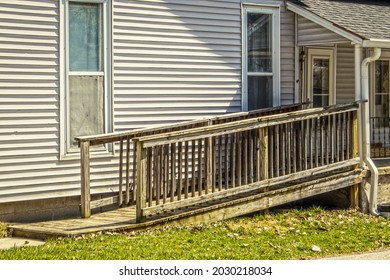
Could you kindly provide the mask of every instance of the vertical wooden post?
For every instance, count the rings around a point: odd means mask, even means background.
[[[269,151],[268,140],[268,128],[270,127],[259,128],[260,148],[260,157],[261,165],[260,176],[261,180],[265,180],[269,178],[269,159],[268,155]],[[269,209],[265,209],[264,212],[265,215],[269,214]],[[268,188],[264,188],[264,192],[268,192]]]
[[[357,111],[353,112],[352,128],[353,138],[352,136],[353,146],[353,157],[355,158],[362,155],[359,155],[358,148],[359,145],[358,141],[358,126]],[[358,183],[355,185],[351,186],[350,193],[350,204],[351,208],[357,208],[358,206],[359,192],[358,194],[359,187]],[[356,165],[356,170],[358,167],[358,165]]]
[[[88,141],[81,141],[80,144],[80,152],[81,158],[80,156],[81,166],[81,214],[82,218],[88,218],[91,216],[90,197],[90,142]]]
[[[268,127],[264,127],[266,128],[260,128],[259,132],[260,138],[260,159],[261,165],[260,176],[261,180],[265,180],[269,178],[269,174],[268,149]]]
[[[135,145],[136,162],[138,174],[137,178],[136,201],[136,222],[141,223],[146,221],[146,217],[143,214],[143,210],[146,206],[146,197],[147,175],[147,156],[146,149],[142,147],[142,142],[136,140]]]
[[[119,201],[118,203],[120,208],[123,204],[123,140],[124,139],[120,138],[120,145],[119,162]]]

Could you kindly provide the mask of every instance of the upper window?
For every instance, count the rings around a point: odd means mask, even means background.
[[[66,109],[65,115],[66,127],[65,131],[66,153],[69,153],[78,151],[77,142],[73,139],[78,136],[101,134],[110,131],[110,78],[108,74],[108,59],[109,55],[108,50],[108,29],[106,24],[109,13],[106,0],[87,1],[70,1],[66,2],[66,82],[65,89]]]
[[[279,10],[268,8],[246,8],[244,20],[245,24],[245,44],[246,56],[244,62],[244,96],[243,109],[253,110],[275,106],[278,106],[280,102],[279,83]]]

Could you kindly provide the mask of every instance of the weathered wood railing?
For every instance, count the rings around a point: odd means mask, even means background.
[[[359,161],[358,155],[357,116],[358,104],[354,103],[323,108],[317,108],[232,121],[202,127],[144,136],[135,137],[137,181],[136,186],[137,222],[143,222],[148,216],[218,199],[253,191],[266,192],[275,185],[304,178],[316,174],[327,173],[350,167],[356,167]]]
[[[136,165],[133,138],[147,136],[196,128],[203,128],[214,125],[228,123],[234,121],[253,119],[257,117],[300,110],[306,104],[295,104],[280,107],[265,109],[248,112],[233,113],[211,118],[207,118],[170,125],[129,131],[119,132],[101,135],[78,137],[75,139],[79,141],[81,161],[81,213],[84,218],[91,216],[91,209],[111,204],[116,203],[120,206],[128,205],[135,202],[135,191]],[[119,157],[118,170],[118,196],[114,196],[96,201],[91,201],[90,163],[91,159],[90,147],[102,145],[113,144],[114,153]],[[183,153],[182,149],[177,148],[182,144],[178,143],[178,147],[170,149],[171,153]],[[162,174],[159,168],[155,165],[155,174]],[[181,160],[180,165],[184,165],[188,167],[189,163]],[[188,177],[187,183],[191,174],[185,173],[180,173]],[[163,193],[163,201],[167,200]],[[159,152],[166,154],[166,150]],[[188,197],[186,191],[183,196]],[[178,182],[179,186],[184,182]],[[188,189],[188,186],[183,188]],[[173,195],[169,194],[170,198]],[[185,148],[190,146],[184,146]]]

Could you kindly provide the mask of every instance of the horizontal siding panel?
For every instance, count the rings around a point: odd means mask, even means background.
[[[351,102],[355,100],[355,78],[354,55],[354,46],[350,44],[343,44],[337,46],[337,57],[336,92],[336,103],[346,103]]]
[[[307,19],[303,17],[298,15],[298,45],[312,44],[316,44],[316,43],[320,44],[328,42],[328,43],[341,42],[346,42],[347,40],[343,37]]]
[[[241,0],[210,1],[150,0],[139,1],[131,0],[113,0],[113,85],[114,127],[116,131],[153,126],[241,111],[241,52]],[[59,160],[60,129],[59,122],[59,74],[60,70],[59,59],[59,1],[45,0],[39,1],[17,0],[2,0],[0,7],[0,202],[17,201],[74,195],[80,195],[80,181],[79,160]],[[293,100],[294,78],[294,15],[282,9],[281,68],[282,103],[287,104]],[[118,156],[106,155],[98,158],[92,157],[92,193],[111,192],[118,179],[117,172]]]

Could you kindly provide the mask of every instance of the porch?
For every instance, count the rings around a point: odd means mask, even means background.
[[[350,188],[350,202],[352,207],[358,207],[358,186],[367,175],[367,171],[359,167],[357,123],[358,102],[321,108],[303,109],[302,104],[227,115],[164,127],[89,137],[80,137],[82,186],[81,195],[81,219],[14,225],[10,227],[14,235],[36,237],[69,236],[101,231],[134,230],[166,223],[195,223],[222,220],[259,211],[339,189]],[[97,201],[91,201],[91,184],[90,169],[93,164],[94,153],[90,151],[92,146],[103,145],[112,147],[118,160],[116,195]],[[91,215],[93,209],[113,204],[116,210]]]

